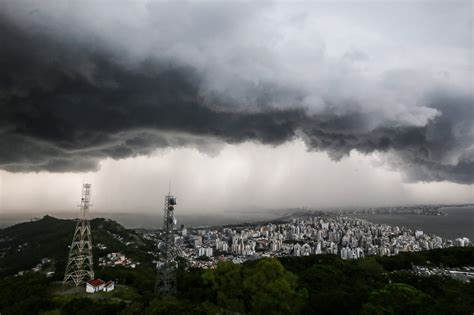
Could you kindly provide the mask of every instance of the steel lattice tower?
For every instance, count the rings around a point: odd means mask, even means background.
[[[65,273],[63,284],[72,283],[77,287],[87,281],[94,279],[92,251],[91,230],[89,218],[89,212],[91,193],[91,184],[83,184],[81,201],[80,205],[80,213],[77,222],[69,254],[69,257]]]
[[[165,196],[164,216],[162,236],[163,236],[163,241],[160,246],[159,251],[159,260],[156,267],[157,269],[157,276],[156,280],[155,291],[157,294],[170,295],[175,294],[177,289],[176,286],[176,270],[177,264],[176,259],[178,252],[176,245],[175,247],[174,232],[174,228],[176,225],[176,220],[174,216],[174,207],[176,204],[176,198],[169,194]]]

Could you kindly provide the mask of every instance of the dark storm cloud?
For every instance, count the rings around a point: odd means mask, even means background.
[[[117,159],[150,154],[158,147],[177,147],[189,145],[204,147],[217,140],[232,143],[255,141],[265,144],[276,145],[301,136],[310,150],[324,150],[335,159],[339,159],[354,149],[364,153],[377,151],[390,153],[392,165],[406,172],[408,180],[439,181],[446,180],[461,183],[474,183],[474,157],[472,145],[472,97],[445,92],[425,98],[424,106],[438,111],[439,115],[420,126],[408,126],[395,120],[386,124],[368,128],[375,117],[358,101],[343,107],[353,109],[341,111],[341,105],[327,99],[325,110],[313,113],[301,104],[307,92],[281,87],[277,84],[267,84],[253,90],[254,97],[245,100],[246,106],[242,107],[235,98],[221,94],[203,93],[202,86],[207,79],[203,73],[191,65],[183,65],[169,59],[156,56],[131,62],[112,46],[97,44],[98,38],[69,38],[55,31],[26,29],[4,16],[0,20],[0,36],[2,43],[0,50],[0,168],[13,172],[42,171],[60,172],[97,170],[100,160],[107,158]],[[291,106],[276,108],[270,105],[281,100],[291,102]]]
[[[40,32],[25,32],[3,18],[0,27],[0,36],[6,44],[0,51],[1,113],[0,121],[3,127],[0,133],[1,146],[4,151],[0,158],[1,168],[11,171],[46,170],[51,171],[81,171],[95,169],[100,158],[121,158],[150,153],[154,148],[175,145],[186,145],[186,137],[181,137],[179,141],[166,139],[165,133],[183,133],[215,137],[231,143],[254,140],[270,144],[278,144],[293,137],[298,124],[304,117],[302,110],[275,110],[263,113],[246,114],[215,111],[204,105],[199,92],[199,75],[191,68],[150,60],[128,67],[118,62],[110,51],[71,41],[49,37]],[[199,140],[189,138],[193,143]]]

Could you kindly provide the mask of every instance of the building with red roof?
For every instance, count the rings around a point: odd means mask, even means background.
[[[88,281],[86,284],[86,292],[89,293],[94,293],[100,291],[101,291],[104,289],[105,283],[103,280],[99,279],[95,279]]]

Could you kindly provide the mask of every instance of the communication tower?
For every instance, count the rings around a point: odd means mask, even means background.
[[[80,206],[80,213],[77,222],[69,254],[69,258],[67,264],[63,284],[71,283],[77,287],[86,282],[95,278],[94,277],[92,251],[91,230],[89,218],[89,213],[91,193],[91,184],[83,184],[82,191],[82,196]]]
[[[175,244],[174,233],[174,229],[177,223],[174,214],[174,207],[176,204],[176,198],[169,193],[165,197],[163,226],[162,237],[162,242],[159,247],[159,259],[156,267],[157,271],[157,275],[155,287],[155,291],[157,294],[168,295],[172,295],[176,293],[176,273],[177,263],[176,258],[178,254],[178,250]]]

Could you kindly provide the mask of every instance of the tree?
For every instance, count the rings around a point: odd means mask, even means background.
[[[275,259],[264,258],[250,264],[238,265],[228,262],[220,263],[215,271],[208,271],[204,276],[207,281],[211,282],[216,293],[216,302],[224,311],[231,312],[257,314],[298,314],[308,295],[305,290],[297,291],[297,277],[290,272],[285,270],[279,261]]]
[[[50,281],[43,275],[34,273],[30,273],[20,277],[9,277],[5,278],[0,281],[0,314],[32,314],[39,313],[40,311],[52,308],[52,304],[49,300],[50,288],[49,290]]]
[[[223,308],[235,312],[244,313],[246,309],[244,301],[245,301],[245,297],[243,285],[243,277],[241,265],[235,264],[231,262],[223,262],[219,264],[215,270],[209,270],[203,274],[204,283],[211,284],[213,289],[216,293],[216,303]]]
[[[260,259],[253,268],[248,268],[244,273],[244,279],[243,286],[246,293],[250,295],[250,314],[298,314],[307,297],[306,290],[297,291],[297,279],[295,275],[288,271],[286,271],[279,261],[275,259]]]
[[[374,314],[380,315],[411,314],[423,315],[426,314],[432,314],[436,311],[433,308],[434,301],[430,296],[411,286],[399,283],[387,284],[384,288],[375,291],[370,295],[368,303],[364,304],[361,314],[365,315]]]

